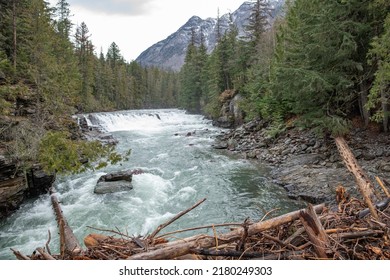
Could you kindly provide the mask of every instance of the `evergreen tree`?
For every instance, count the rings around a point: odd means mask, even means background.
[[[346,127],[344,119],[350,111],[351,103],[354,98],[352,89],[356,78],[363,69],[362,64],[357,58],[358,43],[356,39],[365,26],[361,22],[352,20],[351,16],[353,5],[351,0],[346,3],[340,3],[336,0],[328,1],[295,0],[291,5],[286,18],[286,23],[279,38],[277,54],[271,79],[271,88],[273,96],[280,104],[284,104],[286,112],[303,116],[303,120],[315,125],[332,130],[335,134],[344,132]]]
[[[80,71],[81,79],[80,102],[78,109],[84,111],[89,111],[92,109],[88,107],[91,102],[93,90],[93,86],[94,80],[93,78],[95,57],[94,54],[94,47],[90,39],[89,31],[87,25],[82,21],[81,25],[76,28],[75,41],[75,52],[78,58],[78,63]]]
[[[58,32],[65,38],[69,40],[70,36],[70,33],[73,25],[70,19],[71,15],[70,11],[70,7],[69,3],[65,0],[59,0],[56,5],[56,14],[58,19],[57,20],[56,24]]]
[[[384,131],[389,132],[389,117],[390,95],[390,12],[386,18],[384,24],[384,30],[382,35],[373,39],[371,52],[369,52],[370,62],[376,64],[378,68],[375,74],[375,79],[372,87],[370,91],[369,100],[366,107],[376,109],[376,113],[374,115],[374,120],[378,121],[382,121]]]

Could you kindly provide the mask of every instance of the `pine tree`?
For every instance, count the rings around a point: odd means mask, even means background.
[[[78,59],[78,63],[80,71],[82,86],[81,84],[80,99],[81,97],[79,110],[86,110],[88,111],[92,108],[88,108],[88,106],[91,102],[93,90],[93,84],[94,80],[93,78],[95,57],[94,54],[94,47],[90,39],[90,34],[87,26],[83,21],[81,25],[76,28],[75,41],[75,52]]]
[[[288,112],[294,114],[302,116],[304,120],[314,125],[332,130],[336,133],[343,132],[346,127],[344,119],[351,111],[351,104],[355,98],[353,90],[355,80],[363,70],[362,62],[359,60],[358,51],[359,44],[356,40],[361,33],[365,26],[356,19],[351,16],[355,10],[353,0],[342,4],[335,0],[329,1],[318,1],[296,0],[291,5],[286,17],[286,23],[283,27],[282,33],[279,37],[277,52],[271,79],[271,88],[274,99],[278,100],[278,104],[284,104]]]
[[[56,5],[56,13],[58,20],[57,18],[56,26],[59,33],[65,38],[69,40],[70,38],[70,33],[73,25],[70,19],[71,16],[70,7],[69,3],[65,0],[59,0]]]

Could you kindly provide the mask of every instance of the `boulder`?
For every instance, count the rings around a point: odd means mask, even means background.
[[[53,184],[56,178],[57,177],[53,174],[48,174],[42,170],[40,166],[36,165],[30,169],[26,172],[26,177],[28,185],[28,189],[26,194],[28,198],[32,198],[48,192],[50,188]]]
[[[96,186],[95,185],[94,193],[99,194],[113,193],[117,192],[128,191],[132,189],[133,189],[132,183],[132,177],[134,173],[135,172],[131,170],[129,171],[123,171],[110,173],[102,176],[99,179]],[[135,173],[139,175],[139,172]]]
[[[242,125],[244,122],[245,115],[244,111],[240,108],[240,103],[242,103],[243,99],[244,99],[241,94],[238,94],[234,96],[234,98],[230,101],[229,106],[229,110],[230,112],[233,116],[234,121],[234,125],[237,126]]]
[[[131,170],[127,171],[122,171],[109,173],[100,177],[98,181],[98,183],[101,182],[106,182],[125,181],[130,182],[132,181],[133,171]]]
[[[224,141],[216,140],[214,144],[212,145],[214,149],[226,149],[228,148],[228,144],[227,141]]]
[[[94,189],[94,193],[97,194],[103,194],[120,192],[127,191],[133,189],[131,182],[125,181],[121,181],[107,182],[101,181],[103,182],[98,182],[95,188]]]

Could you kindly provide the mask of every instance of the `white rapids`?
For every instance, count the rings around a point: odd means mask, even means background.
[[[64,214],[73,230],[81,242],[86,235],[97,230],[92,228],[109,229],[118,230],[129,235],[145,235],[151,232],[160,224],[168,220],[179,212],[188,208],[201,199],[206,198],[204,203],[168,227],[166,232],[184,228],[228,222],[240,222],[249,216],[253,221],[260,220],[267,211],[277,208],[281,209],[279,213],[287,212],[302,206],[299,202],[288,199],[283,189],[274,185],[266,178],[267,173],[266,169],[249,161],[233,158],[224,152],[212,148],[214,137],[223,131],[212,126],[210,122],[199,115],[190,115],[181,110],[171,110],[144,110],[89,114],[85,115],[90,126],[98,126],[112,134],[119,142],[116,148],[118,153],[124,153],[130,148],[132,152],[129,161],[106,167],[101,170],[57,178],[55,185]],[[38,247],[44,246],[48,238],[48,229],[53,237],[50,244],[52,252],[57,252],[59,243],[56,223],[48,195],[43,195],[37,199],[26,202],[18,211],[0,223],[0,259],[14,259],[10,247],[29,255]],[[97,195],[92,192],[99,177],[107,172],[133,169],[141,169],[144,173],[133,176],[133,190],[113,194]]]

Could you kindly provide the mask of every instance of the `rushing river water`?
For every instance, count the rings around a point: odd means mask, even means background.
[[[88,227],[119,230],[130,235],[145,235],[151,232],[160,224],[168,220],[179,212],[186,209],[202,198],[208,198],[204,203],[168,227],[166,231],[211,224],[230,222],[240,222],[249,217],[254,221],[260,220],[267,211],[280,207],[279,214],[294,210],[302,206],[299,202],[288,199],[283,189],[267,180],[267,172],[265,168],[252,162],[235,158],[212,148],[213,138],[223,131],[211,125],[209,121],[198,115],[189,115],[179,110],[141,110],[89,115],[89,120],[111,133],[119,142],[116,148],[119,153],[125,153],[130,147],[132,151],[129,161],[106,168],[102,170],[57,178],[56,187],[63,212],[74,232],[81,242],[87,234],[97,231]],[[26,202],[18,211],[0,224],[0,259],[14,259],[10,247],[27,254],[31,254],[37,247],[43,247],[48,239],[49,229],[52,236],[50,244],[52,252],[58,252],[59,243],[56,223],[49,196],[44,195],[37,199]],[[112,194],[98,195],[92,191],[99,177],[109,171],[137,169],[144,170],[143,174],[133,176],[134,190]]]

